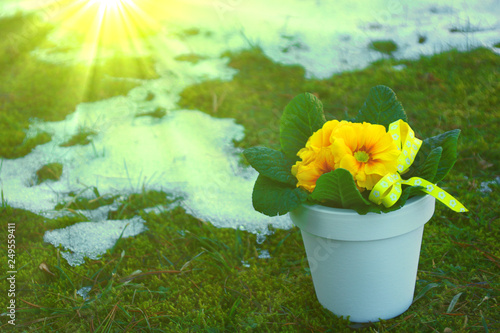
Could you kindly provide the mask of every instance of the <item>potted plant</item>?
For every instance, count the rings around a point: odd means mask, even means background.
[[[406,311],[412,303],[424,224],[433,216],[435,198],[457,212],[468,211],[461,203],[435,184],[444,178],[456,161],[459,130],[450,131],[422,141],[416,137],[408,123],[404,109],[390,88],[383,86],[376,86],[370,90],[368,97],[355,118],[349,121],[325,120],[321,103],[314,95],[307,93],[298,95],[285,107],[280,124],[280,151],[262,147],[255,147],[244,150],[244,156],[259,173],[253,190],[252,201],[256,210],[269,216],[283,215],[289,212],[292,220],[301,230],[317,297],[321,304],[336,315],[349,317],[353,322],[366,322],[392,318]]]

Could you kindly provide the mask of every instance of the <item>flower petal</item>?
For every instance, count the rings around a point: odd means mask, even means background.
[[[334,141],[332,143],[330,147],[335,164],[338,165],[342,159],[345,155],[353,155],[353,153],[350,148],[346,145],[345,144],[343,139],[341,138],[337,138],[333,137]]]
[[[311,192],[312,192],[316,185],[317,179],[323,174],[322,170],[315,164],[314,163],[307,165],[298,165],[296,176],[298,180],[297,187],[301,187]]]
[[[372,174],[385,175],[390,172],[389,171],[387,165],[381,162],[371,161],[373,162],[367,163],[366,164],[364,170],[366,174]]]
[[[371,190],[379,180],[383,178],[383,176],[375,174],[371,174],[373,175],[367,175],[366,179],[363,185],[366,189]]]
[[[350,171],[353,176],[356,176],[361,167],[362,163],[358,162],[354,156],[352,155],[345,155],[340,162],[339,167],[347,170]]]
[[[324,173],[332,171],[335,167],[334,157],[330,148],[328,147],[323,147],[318,153],[316,157],[315,164],[319,166],[323,171]]]
[[[349,123],[345,123],[335,129],[332,134],[336,138],[342,138],[344,142],[345,145],[349,147],[351,151],[356,151],[358,148],[358,140],[359,134],[356,129],[355,126],[351,126],[354,125]]]
[[[339,126],[340,122],[337,120],[331,120],[333,121],[329,121],[324,124],[322,129],[323,131],[323,147],[331,145],[331,141],[330,139],[332,131]]]

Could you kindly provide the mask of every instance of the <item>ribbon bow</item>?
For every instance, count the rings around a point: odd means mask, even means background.
[[[434,184],[426,180],[419,177],[413,177],[407,180],[403,180],[400,175],[406,172],[413,162],[423,142],[414,136],[414,132],[407,123],[402,120],[398,120],[389,125],[389,132],[395,142],[398,149],[402,151],[397,163],[398,172],[393,174],[388,174],[375,184],[369,196],[369,200],[377,204],[382,204],[386,207],[390,207],[395,204],[400,197],[402,192],[402,184],[413,186],[422,186],[422,191],[434,197],[451,209],[457,212],[464,212],[468,211],[461,203],[448,193]]]

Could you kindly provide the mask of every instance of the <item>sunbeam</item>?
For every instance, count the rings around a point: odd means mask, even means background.
[[[161,30],[159,14],[165,12],[163,5],[151,0],[53,0],[44,2],[23,1],[24,7],[34,11],[43,12],[42,19],[56,26],[58,39],[65,40],[78,41],[81,58],[96,62],[101,54],[121,54],[132,55],[143,54],[148,50],[147,37],[156,34]]]
[[[51,0],[42,3],[28,0],[22,2],[24,8],[40,13],[41,22],[47,23],[53,26],[51,41],[58,47],[64,45],[70,45],[74,56],[83,66],[83,77],[80,71],[81,100],[85,100],[85,96],[93,89],[97,77],[102,77],[103,73],[98,73],[102,68],[103,63],[111,59],[115,62],[121,63],[129,69],[134,68],[140,70],[144,67],[142,63],[132,64],[133,58],[140,62],[141,58],[149,54],[152,48],[149,37],[158,34],[161,30],[159,14],[166,12],[160,8],[164,6],[152,0]],[[139,78],[142,73],[136,73]]]

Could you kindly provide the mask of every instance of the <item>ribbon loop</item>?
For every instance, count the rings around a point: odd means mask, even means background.
[[[408,124],[402,120],[398,120],[389,125],[389,131],[398,149],[402,151],[397,163],[397,167],[398,173],[385,175],[380,181],[375,184],[369,195],[369,200],[377,204],[382,204],[386,207],[390,207],[398,201],[402,192],[402,184],[413,186],[420,186],[422,191],[434,197],[451,209],[457,212],[464,212],[468,211],[461,203],[448,193],[437,186],[426,180],[418,177],[413,177],[407,180],[403,180],[400,175],[406,173],[413,162],[422,144],[421,140],[415,137],[414,132]]]
[[[420,139],[416,138],[414,132],[407,123],[402,120],[399,120],[394,122],[389,125],[389,132],[394,140],[398,150],[403,150],[398,160],[397,170],[400,174],[404,174],[412,164],[423,142]]]
[[[381,179],[374,187],[370,193],[369,200],[377,204],[383,204],[386,208],[394,205],[399,198],[402,192],[401,185],[402,180],[399,174],[388,174]]]

